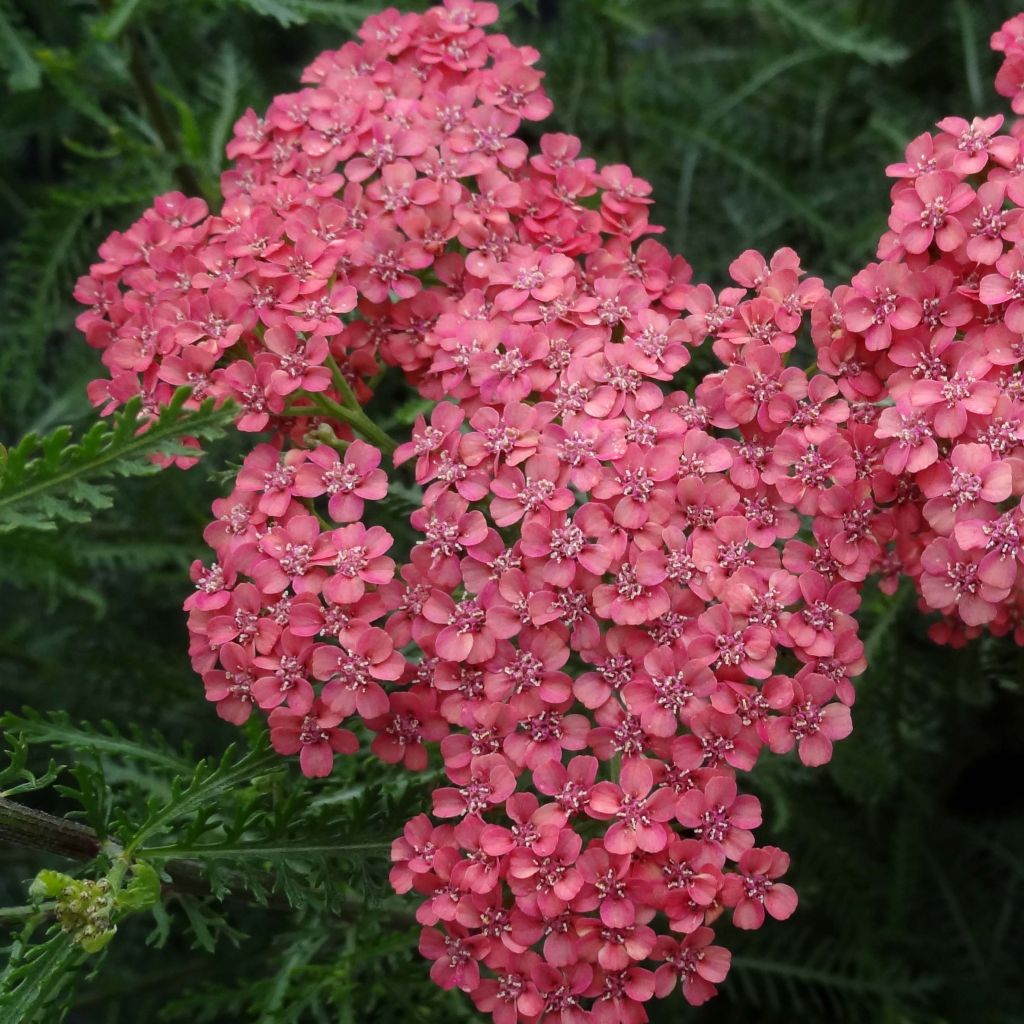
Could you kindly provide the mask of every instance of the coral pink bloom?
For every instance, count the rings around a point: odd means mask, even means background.
[[[228,642],[219,647],[218,656],[222,669],[209,671],[202,675],[207,700],[215,702],[218,716],[234,725],[240,725],[247,721],[256,702],[252,687],[255,679],[251,656],[245,648],[238,644]]]
[[[582,919],[576,924],[577,948],[582,959],[592,963],[596,962],[604,971],[625,971],[631,963],[645,960],[650,955],[656,940],[655,931],[644,924],[634,923],[623,927],[610,928],[600,921],[592,919]]]
[[[406,822],[401,836],[393,840],[391,847],[391,859],[393,863],[390,876],[393,887],[400,893],[408,892],[413,886],[417,876],[431,875],[434,859],[440,851],[452,845],[454,831],[451,825],[435,826],[427,814],[420,814]]]
[[[918,483],[928,500],[924,505],[923,512],[932,528],[947,535],[953,531],[955,521],[970,518],[984,518],[996,503],[1002,502],[1010,496],[1013,488],[1013,472],[1008,462],[995,460],[990,449],[985,444],[958,444],[947,459],[934,464],[918,476]]]
[[[424,771],[430,761],[425,743],[438,741],[445,737],[449,730],[448,723],[436,712],[436,701],[429,693],[409,692],[389,693],[389,709],[386,714],[367,718],[366,725],[377,734],[371,745],[372,752],[384,762],[390,764],[402,764],[409,771]]]
[[[360,440],[355,440],[348,446],[343,459],[335,449],[322,445],[308,453],[308,462],[299,468],[295,476],[294,494],[304,497],[317,497],[323,494],[329,495],[328,513],[335,522],[344,523],[355,522],[361,518],[366,500],[378,500],[386,496],[388,487],[386,473],[379,468],[382,456],[379,450]]]
[[[359,522],[333,531],[328,538],[335,554],[329,564],[333,572],[323,585],[324,596],[337,604],[351,604],[363,597],[367,585],[380,586],[389,582],[394,576],[395,562],[384,554],[393,544],[393,536],[378,525],[368,529]]]
[[[414,426],[411,440],[399,446],[393,455],[396,467],[413,457],[417,457],[416,472],[417,480],[429,479],[428,473],[432,453],[439,451],[450,437],[456,434],[465,417],[465,412],[456,405],[449,402],[438,402],[432,409],[429,426],[422,415],[418,417]]]
[[[473,414],[470,421],[473,431],[459,437],[461,458],[471,467],[480,465],[491,458],[496,471],[502,463],[516,466],[535,453],[538,447],[539,429],[545,422],[536,407],[520,403],[507,403],[501,413],[490,407],[484,407]]]
[[[580,1005],[580,998],[590,988],[594,975],[593,967],[583,961],[571,963],[562,967],[555,967],[549,962],[542,963],[533,968],[530,977],[536,995],[520,1001],[520,1008],[527,1020],[535,1019],[542,1024],[592,1024],[593,1016]]]
[[[544,254],[529,250],[510,261],[499,264],[490,277],[491,284],[506,286],[495,293],[494,300],[495,308],[503,312],[510,312],[517,309],[531,298],[541,302],[549,302],[563,291],[563,279],[574,273],[576,266],[573,260],[559,253]]]
[[[197,610],[203,612],[215,611],[223,608],[231,602],[231,591],[236,579],[235,571],[230,564],[222,565],[219,561],[215,561],[208,567],[197,558],[190,567],[190,576],[195,586],[195,590],[186,600],[183,606],[186,611]]]
[[[921,593],[930,607],[948,613],[956,609],[963,621],[971,626],[985,624],[995,618],[998,604],[1004,600],[1009,592],[1009,586],[989,585],[980,576],[979,569],[982,553],[976,550],[964,551],[952,540],[940,537],[932,541],[921,556],[921,564],[924,571],[920,583]]]
[[[704,848],[697,839],[674,839],[663,851],[633,866],[633,877],[649,889],[646,902],[663,908],[675,927],[677,922],[687,918],[692,919],[692,927],[684,928],[688,933],[703,923],[706,910],[712,906],[719,895],[723,878],[721,871],[707,859]]]
[[[777,920],[787,920],[797,908],[797,894],[791,886],[777,881],[789,868],[790,856],[775,846],[746,850],[739,859],[737,874],[726,874],[722,890],[722,902],[733,909],[732,919],[735,926],[744,929],[755,929],[761,927],[767,914]]]
[[[597,909],[602,922],[609,928],[621,928],[631,926],[636,919],[637,907],[649,901],[649,885],[645,882],[631,877],[633,862],[629,855],[609,853],[605,847],[596,844],[591,846],[580,856],[577,865],[584,884],[573,903],[574,910],[585,913]]]
[[[946,438],[958,438],[966,429],[970,413],[977,416],[990,413],[997,402],[999,391],[995,383],[985,379],[993,367],[982,353],[967,351],[957,362],[956,371],[947,378],[939,380],[923,380],[915,382],[907,393],[912,407],[925,409],[934,414],[934,428],[937,435]]]
[[[677,981],[681,981],[683,996],[690,1005],[697,1006],[704,1004],[718,993],[716,985],[724,981],[730,967],[731,953],[723,947],[710,945],[715,936],[711,928],[703,927],[693,932],[680,942],[669,936],[659,936],[652,954],[653,958],[665,962],[655,971],[655,993],[660,998],[664,998],[673,990]]]
[[[600,616],[622,625],[635,625],[655,620],[669,610],[671,602],[665,587],[661,585],[667,578],[665,555],[661,551],[647,550],[638,553],[634,551],[618,570],[612,583],[599,585],[593,592],[594,611]]]
[[[859,605],[860,601],[856,590],[850,583],[843,581],[829,585],[828,581],[819,573],[813,571],[800,574],[799,585],[804,604],[802,609],[785,616],[783,625],[793,644],[812,657],[829,657],[834,653],[836,637],[843,632],[856,629],[856,624],[850,615]]]
[[[315,516],[295,515],[282,525],[268,531],[259,542],[259,550],[249,571],[255,583],[264,594],[281,594],[289,585],[296,594],[320,592],[326,573],[324,567],[331,559],[335,550],[329,537],[320,533],[320,524]]]
[[[598,783],[590,793],[589,814],[601,819],[618,818],[610,827],[603,838],[604,847],[612,854],[631,854],[638,848],[649,853],[658,852],[667,844],[669,832],[663,823],[671,819],[675,811],[675,797],[671,790],[661,789],[649,796],[654,783],[653,770],[644,758],[630,758],[623,763],[620,774],[620,785],[610,782]]]
[[[599,575],[606,571],[614,555],[599,534],[588,536],[581,523],[591,521],[591,514],[583,515],[581,509],[574,520],[569,520],[565,513],[552,513],[544,508],[523,527],[521,549],[523,555],[532,559],[545,559],[541,572],[544,582],[560,588],[571,585],[580,566],[587,571]],[[597,506],[599,517],[604,517],[596,529],[608,529],[609,521],[603,506]]]
[[[580,835],[570,828],[561,828],[550,854],[543,855],[532,849],[518,846],[508,857],[508,882],[518,907],[534,918],[554,919],[564,912],[582,886],[582,877],[576,867],[582,843]],[[569,962],[576,956],[568,936],[559,936],[555,941],[560,948],[558,958],[562,963]],[[552,951],[550,947],[545,949],[546,958],[553,962]]]
[[[701,660],[716,669],[734,669],[743,675],[755,679],[767,679],[772,673],[776,655],[770,631],[761,625],[753,624],[746,625],[723,605],[719,603],[697,618],[697,631],[688,646],[689,657]]]
[[[569,816],[577,816],[584,812],[589,803],[590,792],[595,783],[598,767],[597,758],[590,756],[578,756],[571,759],[567,766],[556,760],[547,761],[536,768],[533,773],[533,782],[538,791],[553,798],[558,806]]]
[[[469,511],[469,502],[460,495],[449,492],[440,496],[431,507],[418,508],[410,518],[410,524],[423,537],[415,550],[429,554],[429,574],[431,581],[441,586],[455,586],[461,579],[458,559],[469,549],[484,544],[489,536],[487,522],[481,511]]]
[[[418,945],[420,954],[433,962],[430,972],[431,980],[444,989],[458,988],[466,992],[472,992],[480,983],[479,961],[483,959],[490,949],[491,941],[482,935],[472,935],[462,926],[448,922],[443,932],[433,928],[423,928]]]
[[[923,174],[931,173],[941,168],[945,169],[951,167],[953,156],[949,150],[938,152],[935,147],[936,137],[928,131],[914,138],[906,148],[904,161],[888,165],[886,169],[886,176],[911,179]]]
[[[924,253],[934,241],[938,248],[944,252],[953,252],[966,241],[967,233],[960,219],[954,215],[969,206],[974,198],[975,192],[953,172],[939,171],[917,176],[910,185],[898,187],[889,225],[898,234],[900,242],[910,254]]]
[[[843,320],[850,330],[864,335],[864,342],[870,352],[887,349],[892,341],[892,329],[905,330],[915,327],[921,320],[922,310],[913,281],[906,267],[888,263],[870,265],[855,276],[852,281],[853,292],[843,305]]]
[[[747,423],[755,419],[763,430],[774,430],[791,419],[796,409],[796,402],[806,394],[806,373],[797,367],[783,367],[781,354],[768,344],[744,351],[742,362],[729,367],[723,380],[725,395],[725,409],[736,423]]]
[[[994,265],[1004,252],[1004,240],[1014,237],[1019,237],[1021,210],[1004,210],[1007,182],[990,180],[979,187],[974,204],[964,215],[969,221],[969,238],[965,251],[969,260],[988,266]],[[1017,148],[1016,140],[1013,145]]]
[[[713,769],[729,766],[744,771],[749,771],[753,768],[763,744],[756,731],[744,727],[738,716],[722,712],[712,707],[694,709],[688,717],[689,734],[679,737],[673,742],[672,749],[673,760],[677,765],[684,766],[691,764]]]
[[[384,630],[357,622],[350,628],[342,631],[339,636],[341,646],[318,645],[312,655],[311,667],[314,677],[327,683],[320,696],[324,706],[347,717],[356,712],[363,718],[377,718],[387,713],[389,705],[388,698],[379,681],[393,682],[402,677],[406,662],[400,653],[394,651],[391,639]]]
[[[768,729],[769,744],[774,753],[785,753],[798,743],[800,760],[807,766],[816,767],[828,762],[832,755],[833,741],[846,738],[852,731],[850,709],[845,704],[832,701],[836,691],[835,683],[830,679],[815,672],[799,677],[793,684],[794,695],[792,705],[785,715],[771,719]]]
[[[613,518],[616,524],[626,530],[638,531],[650,520],[663,523],[671,512],[673,488],[663,483],[676,477],[678,470],[676,450],[667,445],[657,445],[644,452],[638,445],[630,445],[616,466],[614,475],[607,474],[594,486],[592,493],[595,498],[603,500],[615,499]]]
[[[343,716],[326,710],[318,704],[307,714],[300,714],[283,706],[273,709],[269,715],[270,737],[274,749],[284,755],[299,754],[300,767],[304,775],[311,777],[325,777],[331,773],[335,753],[352,754],[358,750],[360,744],[354,733],[337,727]]]
[[[481,814],[493,805],[503,804],[516,790],[516,779],[504,757],[498,754],[489,754],[472,759],[467,783],[457,788],[443,787],[433,791],[433,813],[438,817],[460,817],[467,814]]]
[[[532,971],[543,962],[534,952],[513,953],[504,945],[496,945],[486,958],[486,964],[496,976],[483,979],[471,995],[477,1010],[492,1016],[495,1024],[515,1024],[526,1017],[528,1007],[542,1003],[530,978]]]
[[[309,713],[314,701],[314,691],[307,677],[313,646],[308,638],[300,636],[284,628],[273,652],[254,659],[252,664],[261,673],[252,687],[252,693],[261,708],[272,708],[286,702],[291,709],[300,714]]]
[[[725,856],[734,860],[754,844],[751,830],[761,824],[762,819],[759,800],[751,795],[737,795],[736,781],[730,776],[718,774],[707,780],[702,791],[695,788],[679,796],[675,815],[680,823],[693,831],[711,858]]]
[[[1024,53],[1011,53],[999,68],[994,83],[995,91],[1000,95],[1011,98],[1011,108],[1015,114],[1024,114]]]
[[[485,694],[489,700],[499,703],[520,695],[528,694],[547,704],[556,705],[572,696],[571,678],[560,670],[568,660],[570,652],[568,646],[551,630],[540,630],[531,635],[520,638],[519,647],[500,655],[488,663],[485,679]]]
[[[402,299],[407,299],[418,293],[422,287],[421,280],[411,272],[428,267],[433,261],[433,257],[421,244],[410,241],[398,232],[381,227],[368,230],[361,243],[361,247],[352,276],[353,284],[372,302],[385,302],[392,292]]]
[[[518,634],[521,625],[514,611],[499,598],[492,583],[479,596],[462,598],[457,604],[448,594],[434,588],[423,608],[423,619],[440,627],[434,638],[434,648],[439,656],[449,661],[479,664],[490,660],[495,654],[498,640],[503,640]]]
[[[546,365],[550,347],[547,336],[541,331],[518,326],[503,328],[499,340],[499,347],[491,351],[480,352],[470,360],[470,380],[478,390],[482,400],[492,404],[519,402],[536,392],[544,392],[557,375]]]
[[[256,364],[258,372],[262,367],[270,368],[267,383],[268,392],[284,397],[301,389],[313,393],[327,391],[331,384],[331,371],[323,365],[329,354],[327,342],[322,336],[314,336],[304,341],[290,327],[281,326],[267,329],[263,341],[266,351],[257,355]]]
[[[654,972],[641,967],[631,966],[626,969],[603,972],[597,976],[588,992],[594,999],[591,1013],[594,1024],[645,1024],[649,1019],[643,1004],[654,996],[655,988]]]
[[[703,661],[687,660],[678,652],[668,647],[659,647],[647,654],[643,662],[643,672],[638,674],[623,687],[622,694],[629,712],[639,716],[643,730],[653,736],[667,737],[675,735],[684,716],[700,705],[700,700],[715,692],[717,684],[714,674]]]
[[[208,624],[208,634],[212,644],[221,645],[233,640],[243,645],[253,644],[259,654],[265,654],[271,649],[280,633],[280,628],[271,619],[261,615],[263,600],[261,593],[252,583],[244,582],[234,588],[229,605],[222,609],[220,614],[211,617]]]
[[[1009,135],[997,136],[996,132],[1002,127],[1004,119],[1001,114],[987,118],[976,117],[970,122],[958,117],[947,117],[936,123],[940,130],[956,139],[956,148],[952,168],[957,174],[965,177],[982,171],[991,158],[1001,162],[1012,158],[1016,150],[1016,140]]]
[[[586,660],[594,668],[579,675],[574,682],[574,694],[588,708],[594,709],[603,706],[616,690],[620,690],[635,677],[646,653],[653,647],[653,642],[637,629],[626,627],[612,627],[602,637],[600,646],[586,652]]]
[[[572,507],[576,500],[568,488],[558,486],[555,482],[558,472],[557,458],[552,454],[542,452],[529,458],[521,468],[509,466],[503,468],[491,483],[490,490],[495,497],[490,502],[490,516],[497,527],[511,526],[525,517],[546,509],[556,512],[562,512]]]
[[[927,468],[938,459],[938,449],[931,425],[926,417],[913,408],[907,400],[899,400],[895,406],[884,409],[879,418],[875,435],[881,440],[892,439],[885,448],[884,465],[887,471],[895,475],[905,472],[915,473]]]
[[[1024,535],[1019,506],[993,519],[972,519],[957,523],[954,533],[957,544],[965,551],[977,550],[984,552],[978,566],[978,577],[981,582],[995,588],[1007,588],[1012,586],[1017,578],[1018,562],[1024,562]]]
[[[527,849],[539,856],[546,856],[554,851],[560,834],[566,822],[566,814],[555,804],[541,804],[533,793],[518,793],[510,797],[506,806],[506,812],[513,824],[509,827],[494,825],[486,825],[481,833],[480,846],[490,856],[503,856],[518,848]]]
[[[252,492],[260,495],[257,505],[258,510],[268,516],[279,517],[285,513],[291,501],[298,469],[305,460],[305,451],[291,450],[283,455],[276,447],[268,444],[260,444],[246,457],[236,481],[236,491],[243,493]]]
[[[1024,247],[1019,243],[995,262],[996,272],[982,277],[979,287],[978,299],[989,306],[1007,305],[1002,315],[1007,327],[1018,334],[1024,329]]]

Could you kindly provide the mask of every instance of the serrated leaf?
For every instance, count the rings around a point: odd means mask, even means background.
[[[183,437],[192,436],[205,441],[222,434],[232,415],[226,407],[217,408],[211,399],[194,411],[183,408],[190,393],[188,388],[180,388],[155,418],[140,418],[141,398],[134,398],[110,420],[96,422],[77,443],[68,443],[71,436],[69,428],[59,428],[43,439],[32,433],[8,451],[0,469],[0,533],[15,530],[55,530],[61,522],[85,522],[95,512],[112,506],[114,498],[109,483],[110,478],[144,475],[160,471],[150,457],[197,453],[182,446]]]

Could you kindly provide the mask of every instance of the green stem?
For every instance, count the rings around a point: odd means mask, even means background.
[[[102,852],[102,843],[93,831],[84,825],[58,818],[7,799],[0,799],[0,841],[11,844],[56,853],[75,860],[91,860]]]
[[[5,907],[0,907],[0,925],[5,925],[47,913],[52,910],[54,905],[51,901],[37,905],[29,905]]]
[[[387,454],[392,454],[397,447],[397,442],[365,415],[358,407],[354,409],[342,405],[322,395],[316,395],[312,398],[324,414],[341,420],[351,426],[355,432]]]
[[[326,362],[331,371],[334,385],[343,398],[344,406],[357,410],[361,409],[361,405],[347,379],[342,372],[337,362],[332,355],[328,355]]]

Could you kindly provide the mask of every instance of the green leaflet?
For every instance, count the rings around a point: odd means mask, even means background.
[[[44,437],[31,433],[11,449],[0,448],[0,533],[16,530],[55,530],[61,522],[87,522],[95,512],[112,507],[114,501],[109,482],[114,478],[144,475],[160,471],[149,459],[155,455],[195,454],[182,446],[182,439],[189,436],[208,441],[221,435],[232,417],[229,408],[216,408],[211,399],[196,410],[185,410],[184,403],[190,394],[188,387],[179,389],[158,417],[147,422],[140,419],[141,398],[133,399],[111,419],[98,421],[75,443],[70,428],[61,427]]]

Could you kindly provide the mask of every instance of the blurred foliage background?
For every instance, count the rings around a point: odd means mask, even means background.
[[[55,529],[0,532],[0,712],[30,706],[50,717],[6,718],[7,741],[38,775],[51,755],[67,766],[58,783],[29,791],[24,801],[59,815],[74,811],[98,831],[137,828],[155,804],[173,806],[180,827],[167,846],[184,851],[231,832],[225,822],[272,807],[261,842],[231,875],[204,861],[213,888],[171,887],[157,914],[132,917],[106,951],[83,970],[34,1016],[0,1006],[0,1019],[88,1022],[452,1022],[477,1020],[468,1001],[433,989],[404,905],[388,894],[386,843],[425,802],[429,785],[356,758],[327,782],[300,782],[293,766],[247,770],[228,787],[198,770],[199,797],[183,805],[172,779],[193,777],[197,757],[220,754],[239,734],[216,719],[188,665],[181,603],[208,509],[237,453],[225,439],[201,470],[120,480],[112,508]],[[888,211],[884,166],[941,116],[987,114],[1004,108],[989,88],[996,65],[987,38],[1018,5],[1000,0],[525,0],[501,4],[506,33],[541,50],[556,113],[544,129],[573,131],[602,162],[628,162],[653,184],[666,244],[689,257],[699,278],[721,283],[730,260],[746,247],[794,246],[812,272],[835,284],[869,260]],[[866,598],[863,617],[871,667],[860,683],[853,734],[827,768],[811,772],[780,758],[759,766],[755,779],[769,824],[759,836],[791,850],[802,908],[789,923],[727,936],[736,965],[718,1000],[696,1012],[675,998],[653,1010],[655,1020],[947,1024],[1023,1021],[1024,881],[1024,658],[1007,642],[987,641],[958,652],[931,646],[913,601]],[[244,109],[296,88],[300,69],[322,49],[340,45],[376,4],[321,0],[0,0],[0,443],[67,423],[83,431],[94,419],[83,392],[100,363],[74,329],[73,283],[107,233],[132,221],[155,194],[175,187],[214,193],[230,128]],[[0,847],[0,907],[25,903],[25,882],[43,865],[67,869],[66,860]]]

